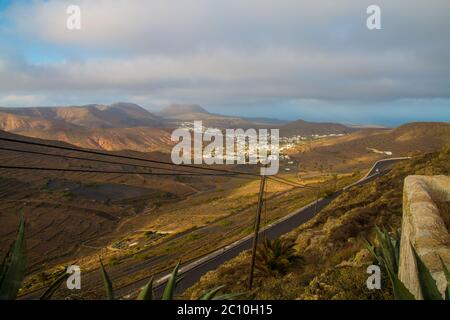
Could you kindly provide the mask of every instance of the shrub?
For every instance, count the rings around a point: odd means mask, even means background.
[[[295,243],[294,241],[280,238],[271,241],[266,238],[258,247],[256,255],[256,269],[261,273],[265,275],[274,276],[282,275],[286,274],[292,263],[302,260],[302,258],[296,254],[294,247]]]
[[[181,279],[178,275],[180,264],[179,262],[173,270],[169,278],[168,279],[162,295],[161,300],[174,300],[177,285]],[[199,297],[199,300],[229,300],[242,294],[238,293],[233,293],[218,295],[219,291],[225,286],[220,286],[207,291]],[[101,275],[103,279],[105,287],[106,295],[109,300],[114,300],[115,298],[113,288],[113,284],[108,275],[105,269],[101,260],[100,261],[100,269]],[[136,299],[139,300],[154,300],[153,285],[153,276],[148,283],[141,289]]]
[[[387,230],[376,227],[376,243],[373,244],[368,241],[366,242],[366,246],[373,256],[387,272],[392,285],[395,299],[400,300],[415,300],[414,296],[405,286],[398,277],[400,244],[399,237],[399,233],[397,232],[393,235],[389,234]],[[415,248],[411,245],[417,267],[420,288],[425,300],[442,300],[442,297],[437,287],[436,283],[428,269],[416,252]],[[441,258],[441,261],[448,284],[445,295],[445,300],[450,300],[450,274]]]
[[[232,223],[232,221],[228,220],[221,220],[220,222],[219,220],[219,225],[222,227],[226,227],[231,225]]]

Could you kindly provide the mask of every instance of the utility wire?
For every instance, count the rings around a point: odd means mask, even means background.
[[[273,176],[269,176],[268,179],[287,185],[298,188],[301,188],[315,190],[318,188],[316,187],[315,187],[304,185],[299,184],[295,182],[291,181],[278,177]]]
[[[25,144],[44,147],[59,149],[63,150],[80,152],[98,155],[105,156],[121,158],[131,160],[143,161],[161,164],[173,166],[184,167],[192,169],[205,170],[226,173],[232,173],[236,174],[254,176],[259,177],[259,175],[254,173],[249,173],[245,172],[235,171],[213,168],[209,168],[201,167],[193,165],[181,164],[175,164],[168,162],[157,160],[152,160],[143,158],[128,156],[107,153],[98,151],[88,150],[70,147],[52,145],[48,144],[21,140],[9,138],[0,137],[0,140],[5,141]]]
[[[92,170],[78,169],[53,168],[43,167],[15,166],[0,165],[0,169],[6,169],[29,170],[54,171],[67,172],[71,172],[94,173],[119,174],[128,174],[132,175],[139,174],[143,175],[164,176],[230,176],[229,174],[211,173],[183,173],[185,174],[177,173],[141,172],[121,171]],[[232,176],[236,177],[243,178],[238,176]]]
[[[24,144],[59,149],[69,151],[81,152],[90,154],[113,157],[131,160],[144,161],[160,164],[173,166],[184,167],[192,169],[210,170],[211,171],[226,173],[229,175],[243,175],[260,177],[258,174],[229,170],[226,170],[214,168],[208,168],[191,165],[179,164],[175,164],[168,162],[156,160],[152,160],[141,158],[107,153],[103,152],[82,149],[70,147],[59,146],[42,143],[0,137],[0,140],[5,141]],[[313,187],[298,184],[280,177],[269,176],[269,179],[295,187],[301,188],[318,189]],[[127,165],[131,165],[131,164],[119,163],[104,160],[92,159],[69,156],[65,156],[63,157],[82,160],[95,161],[114,164]],[[132,164],[132,166],[147,167],[152,169],[171,170],[164,168],[159,168],[147,166]],[[185,171],[178,169],[170,169],[173,171],[185,172],[191,174],[191,172]],[[13,151],[33,153],[37,153],[38,152],[24,151],[16,149]],[[44,155],[58,156],[60,155],[46,154]],[[8,148],[2,148],[6,150]],[[42,152],[37,154],[43,154]]]
[[[167,171],[174,171],[188,173],[194,173],[194,172],[173,168],[172,169],[166,168],[155,167],[146,165],[133,164],[113,161],[104,160],[88,158],[71,156],[67,155],[61,155],[41,152],[28,150],[23,150],[11,148],[3,147],[0,146],[0,150],[10,151],[23,153],[36,154],[45,156],[49,156],[63,158],[88,161],[104,163],[118,165],[124,165],[138,167],[153,169]],[[237,174],[235,174],[231,173],[228,175],[233,176]]]
[[[268,177],[271,178],[275,178],[281,181],[288,183],[293,184],[299,187],[311,188],[312,189],[317,189],[317,187],[313,187],[297,183],[297,182],[280,177],[276,176],[277,177],[273,176]]]

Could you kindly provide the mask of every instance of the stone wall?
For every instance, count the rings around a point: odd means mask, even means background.
[[[399,278],[414,295],[418,299],[423,299],[418,280],[417,269],[410,244],[412,244],[421,258],[429,269],[437,283],[439,289],[443,295],[447,284],[442,268],[442,266],[439,256],[442,258],[448,269],[450,269],[450,236],[438,209],[435,202],[443,202],[450,201],[450,177],[446,176],[408,176],[405,180],[403,198],[403,209],[402,230],[400,255]]]

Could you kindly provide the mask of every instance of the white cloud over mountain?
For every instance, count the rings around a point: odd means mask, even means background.
[[[146,1],[132,0],[61,1],[49,0],[15,4],[1,14],[6,22],[0,28],[0,34],[16,39],[10,43],[0,40],[0,48],[8,48],[0,56],[0,95],[47,96],[49,104],[59,95],[75,101],[87,101],[107,96],[124,99],[138,97],[145,104],[164,101],[178,101],[217,105],[240,105],[253,101],[271,102],[297,101],[302,99],[352,101],[381,101],[401,99],[450,99],[450,43],[447,38],[450,31],[450,2],[446,0],[376,1],[382,11],[382,30],[370,31],[366,28],[366,7],[374,1],[359,0],[323,1],[290,0],[272,1],[261,0],[229,1],[191,0]],[[65,28],[67,15],[65,11],[68,4],[79,4],[82,11],[82,31],[70,31]],[[36,47],[41,48],[38,57],[32,49]],[[41,59],[47,54],[56,58],[52,59]]]

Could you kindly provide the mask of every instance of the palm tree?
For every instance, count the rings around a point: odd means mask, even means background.
[[[277,276],[286,274],[290,266],[295,262],[303,260],[297,253],[294,247],[296,242],[288,239],[281,239],[279,238],[271,241],[266,238],[259,246],[256,255],[256,268],[261,274],[271,276]]]

